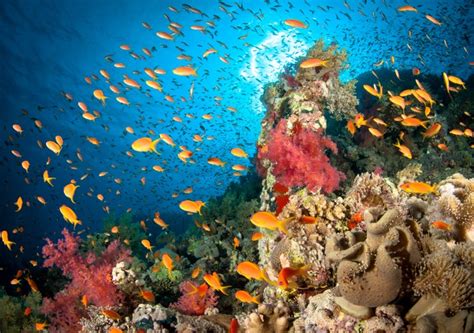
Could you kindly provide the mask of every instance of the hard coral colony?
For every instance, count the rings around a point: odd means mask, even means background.
[[[197,164],[215,173],[231,171],[240,180],[229,185],[221,195],[203,202],[192,196],[194,189],[190,186],[171,195],[177,212],[175,219],[191,218],[194,223],[180,230],[165,213],[127,210],[122,216],[111,215],[113,189],[98,193],[90,186],[88,196],[99,200],[107,216],[103,232],[83,234],[88,228],[77,194],[89,173],[76,180],[67,179],[62,191],[70,203],[57,206],[64,221],[73,225],[55,242],[48,237],[42,249],[42,265],[31,259],[30,266],[12,273],[8,288],[0,290],[0,332],[233,332],[470,332],[474,330],[474,186],[472,116],[473,95],[466,87],[473,83],[472,77],[466,82],[449,73],[422,74],[419,68],[394,67],[395,57],[374,60],[374,69],[358,76],[359,82],[342,80],[349,56],[335,44],[326,45],[320,39],[295,64],[286,66],[278,81],[265,85],[262,100],[266,106],[252,168],[243,164],[226,165],[231,158],[248,161],[248,152],[234,144],[228,155],[204,157],[204,140],[211,141],[215,138],[194,133],[188,141],[173,132],[157,134],[149,128],[131,142],[126,154],[130,159],[153,158],[153,164],[140,171],[170,174],[174,164],[160,154],[179,160],[176,170]],[[198,61],[166,71],[157,67],[144,69],[146,80],[132,78],[138,70],[125,75],[115,86],[108,70],[98,71],[116,97],[116,102],[129,108],[141,106],[133,100],[134,93],[152,96],[148,87],[159,92],[167,103],[179,103],[178,98],[159,76],[172,75],[193,80],[182,103],[193,101],[199,78],[210,74],[200,66],[209,57],[216,57],[226,66],[237,59],[229,54],[225,42],[217,41],[221,48],[209,48],[201,55],[178,54],[178,60]],[[218,36],[215,27],[221,19],[188,4],[181,7],[167,6],[168,31],[156,31],[156,37],[168,43],[179,43],[188,33],[168,16],[182,13],[207,19],[205,25],[198,20],[189,28],[206,38]],[[221,11],[234,19],[237,11],[248,12],[261,21],[264,12],[254,12],[243,4],[219,2]],[[291,17],[282,21],[282,27],[304,33],[315,25],[308,17],[303,21]],[[59,134],[44,144],[56,157],[65,155],[69,145]],[[17,251],[19,227],[1,232],[6,251]],[[51,168],[42,172],[44,187],[51,189],[65,180]],[[143,56],[124,43],[120,48],[137,61],[153,57],[157,48],[143,48]],[[102,115],[83,102],[77,102],[85,120],[94,121]],[[174,123],[193,122],[197,116],[191,113],[179,116],[184,107],[177,106],[172,118]],[[24,195],[16,198],[14,214],[21,214],[33,204]],[[113,101],[99,88],[91,94],[103,106]],[[395,8],[398,15],[417,14],[419,9],[408,5]],[[115,61],[113,53],[105,58],[116,69],[126,70],[128,64]],[[426,13],[423,24],[444,25],[438,19]],[[97,172],[99,179],[118,172],[114,163],[110,170]],[[87,135],[88,143],[99,148],[103,141]],[[99,76],[86,77],[87,84],[95,86]],[[204,123],[214,120],[212,114],[201,114]],[[12,128],[20,137],[24,129],[17,123]],[[30,173],[30,161],[20,163],[25,172]],[[144,189],[148,181],[144,175],[137,180]],[[135,135],[135,129],[127,125],[124,134]],[[226,105],[226,112],[236,114],[238,108]],[[110,181],[119,186],[123,180],[115,175]],[[221,108],[222,97],[214,96],[213,101]],[[11,154],[22,159],[21,151],[14,149]],[[150,23],[142,22],[143,29],[152,30]],[[82,153],[78,147],[76,157],[83,163]],[[45,198],[37,196],[40,205],[47,205]],[[316,6],[325,13],[333,7]],[[204,133],[212,128],[199,124]],[[72,94],[62,93],[70,103]],[[346,10],[355,10],[344,0]],[[40,130],[43,123],[35,121],[35,126]],[[361,8],[358,15],[367,17]]]

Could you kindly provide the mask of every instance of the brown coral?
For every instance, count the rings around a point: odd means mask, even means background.
[[[245,332],[250,333],[277,333],[292,332],[293,329],[290,330],[291,322],[291,314],[290,309],[281,302],[277,302],[276,306],[269,304],[260,304],[256,312],[251,313],[245,320],[244,323]]]
[[[337,280],[341,294],[348,301],[354,304],[369,307],[375,307],[387,304],[396,299],[410,281],[411,268],[420,260],[420,254],[414,238],[408,229],[403,224],[403,220],[399,211],[395,209],[390,209],[380,219],[375,215],[367,220],[367,236],[364,242],[360,241],[362,233],[346,233],[346,238],[339,235],[334,236],[328,241],[326,248],[328,261],[337,263]]]
[[[379,175],[372,173],[365,173],[357,176],[354,180],[350,190],[347,193],[345,200],[351,210],[351,215],[372,207],[378,207],[384,209],[390,209],[399,206],[399,199],[396,193],[390,185]]]
[[[471,243],[466,243],[456,244],[451,250],[448,246],[446,242],[438,241],[435,245],[427,246],[434,251],[424,257],[418,268],[418,273],[414,285],[415,292],[419,295],[426,295],[438,297],[446,303],[448,309],[455,311],[474,306],[474,288],[473,284],[474,278],[474,245]]]

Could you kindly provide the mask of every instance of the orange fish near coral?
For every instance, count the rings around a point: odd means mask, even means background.
[[[328,60],[324,60],[316,58],[310,58],[305,60],[300,64],[300,68],[306,69],[310,68],[321,67],[327,67],[327,64]]]
[[[307,265],[299,268],[295,268],[287,267],[281,269],[278,276],[278,286],[283,289],[287,289],[289,288],[294,289],[298,286],[293,282],[289,280],[291,280],[298,276],[306,275],[310,267],[311,266]]]
[[[279,221],[276,216],[272,213],[263,211],[253,214],[250,219],[251,223],[259,227],[271,230],[275,230],[277,229],[286,234],[288,233],[287,229],[286,228],[286,222],[288,221]]]
[[[244,303],[251,303],[260,304],[260,303],[255,296],[253,296],[246,291],[244,290],[238,290],[235,294],[235,298]]]
[[[117,312],[112,310],[103,309],[99,312],[101,312],[101,314],[108,318],[112,320],[120,320],[121,318],[121,317]]]
[[[173,261],[171,257],[166,253],[165,252],[162,256],[162,263],[168,271],[168,276],[172,277],[171,276],[171,274],[173,267]]]
[[[447,231],[451,231],[453,226],[443,221],[435,221],[431,223],[432,226],[437,229]]]
[[[400,188],[404,191],[408,193],[417,194],[424,194],[435,193],[437,189],[437,186],[433,186],[423,182],[407,182],[400,185]]]
[[[271,284],[273,284],[273,283],[268,277],[265,271],[260,268],[257,264],[247,261],[238,264],[236,269],[237,273],[243,276],[249,280],[254,279],[258,281],[264,280],[265,281]]]
[[[215,272],[212,273],[214,274],[205,274],[203,278],[206,283],[214,290],[215,290],[219,291],[225,295],[227,295],[227,293],[225,291],[226,289],[232,287],[230,286],[222,286],[220,279],[217,273]]]
[[[148,302],[155,302],[155,297],[152,291],[148,290],[140,290],[140,296],[145,300]]]

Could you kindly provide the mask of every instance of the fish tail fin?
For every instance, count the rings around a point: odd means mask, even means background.
[[[218,290],[221,291],[224,295],[228,295],[229,294],[225,291],[232,286],[229,285],[227,286],[223,286]]]
[[[286,225],[288,221],[288,219],[284,219],[286,220],[280,221],[279,220],[278,225],[277,227],[280,231],[286,235],[288,234],[288,231]]]
[[[425,129],[427,129],[427,126],[426,125],[428,121],[423,121],[422,123],[421,121],[421,126]]]
[[[151,146],[151,150],[155,153],[159,155],[162,155],[156,150],[156,146],[161,139],[159,139],[161,138],[157,139],[153,141],[152,140]]]
[[[329,60],[325,60],[321,62],[321,66],[324,67],[328,67],[327,63],[328,63]]]
[[[277,283],[271,280],[270,279],[265,271],[262,271],[262,276],[264,281],[268,283],[268,284],[273,286],[277,286]]]
[[[11,241],[7,241],[5,244],[10,251],[11,251],[11,247],[13,244],[17,244],[15,242]]]

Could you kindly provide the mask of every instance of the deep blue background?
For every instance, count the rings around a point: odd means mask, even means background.
[[[228,183],[236,180],[230,166],[236,163],[251,164],[230,155],[230,149],[238,145],[253,155],[264,109],[259,100],[264,84],[275,80],[285,65],[302,55],[316,39],[322,38],[328,43],[336,42],[350,53],[349,68],[342,74],[345,81],[374,68],[373,64],[384,58],[387,64],[392,54],[396,61],[390,68],[410,69],[414,66],[437,75],[444,71],[465,78],[471,74],[473,26],[473,1],[412,1],[419,13],[397,13],[396,8],[406,3],[399,1],[335,1],[293,1],[242,1],[243,11],[233,2],[185,1],[208,15],[203,16],[185,11],[180,1],[82,1],[2,0],[0,4],[0,83],[2,134],[1,166],[2,188],[0,212],[2,228],[9,230],[12,239],[25,247],[27,252],[37,251],[44,239],[66,226],[58,210],[60,204],[67,204],[74,209],[86,228],[100,231],[105,213],[95,195],[102,192],[113,213],[120,214],[130,207],[141,218],[151,218],[157,210],[175,230],[183,230],[192,220],[178,209],[178,203],[185,198],[204,201],[223,192]],[[196,164],[183,165],[177,158],[178,149],[159,143],[162,156],[135,153],[131,159],[125,153],[136,138],[143,136],[157,137],[160,132],[170,134],[178,145],[185,145],[195,153]],[[123,94],[132,104],[127,107],[118,103],[99,72],[100,68],[107,70],[113,84],[124,90],[119,84],[125,73],[141,83],[142,91],[132,89]],[[168,73],[159,78],[165,93],[175,97],[175,103],[166,102],[163,94],[148,88],[143,81],[150,79],[142,72],[145,67],[165,69]],[[161,40],[154,33],[167,30],[168,21],[163,14],[183,26],[184,36],[177,36],[174,41]],[[37,139],[45,143],[60,134],[66,142],[59,157],[37,146]],[[170,72],[174,67],[189,63],[198,68],[198,77],[177,77]],[[103,115],[93,123],[83,119],[77,104],[80,100]],[[73,178],[81,184],[76,193],[76,206],[61,194],[63,188]],[[281,23],[287,18],[298,18],[310,26],[305,30],[290,29]],[[31,164],[30,173],[26,175],[20,164],[22,160],[11,155],[11,149],[19,150]],[[92,97],[92,90],[101,88],[109,98],[104,107]],[[31,205],[15,214],[13,203],[20,194]],[[214,21],[216,28],[209,27],[206,34],[189,29],[192,24],[206,25],[206,21]],[[206,160],[214,155],[228,162],[225,168],[208,165]],[[47,168],[55,179],[53,189],[42,182],[42,173]],[[128,66],[119,70],[104,59],[108,55]],[[143,59],[136,60],[118,47],[124,43]],[[216,137],[213,141],[193,142],[193,134]],[[87,143],[86,136],[97,137],[101,142],[100,148]],[[444,23],[440,27],[426,20],[425,13],[437,18]],[[211,46],[219,52],[202,60],[202,53]],[[100,78],[90,86],[83,79],[93,73]],[[0,245],[0,253],[5,260],[17,260],[4,249]],[[11,127],[15,123],[21,124],[25,132],[19,136]],[[10,230],[22,224],[26,233],[13,235]],[[195,86],[194,100],[188,101],[188,91],[193,81]],[[190,62],[175,59],[180,53],[194,57]],[[158,174],[150,168],[157,163],[167,170]],[[72,94],[74,100],[70,103],[61,95],[62,91]],[[136,135],[124,134],[125,126],[133,126]],[[140,50],[156,48],[151,59]],[[41,131],[33,125],[36,118],[42,121],[44,127]],[[42,195],[49,203],[44,207],[35,198]],[[200,117],[210,112],[215,118],[209,122]],[[194,192],[189,195],[181,193],[188,186],[193,186]],[[85,160],[81,163],[75,155],[79,148]],[[44,166],[48,155],[53,159],[50,167]],[[231,62],[225,65],[218,56],[225,56]],[[98,178],[99,171],[109,171],[106,177]],[[171,118],[178,115],[184,123],[176,123]],[[152,30],[144,29],[142,22],[150,23]],[[227,110],[228,105],[237,108],[236,114]],[[168,5],[176,7],[180,13],[169,11]],[[121,186],[113,182],[114,178],[122,178]],[[144,175],[147,182],[143,187],[139,181]],[[84,181],[78,181],[83,174],[90,174]],[[215,96],[222,96],[221,104],[216,103]],[[170,198],[173,191],[181,194],[176,198]],[[187,113],[195,115],[194,119],[186,118]],[[186,96],[187,102],[180,101],[180,96]],[[32,182],[25,185],[25,176]],[[151,129],[156,135],[146,134]],[[17,246],[12,253],[18,254]]]

